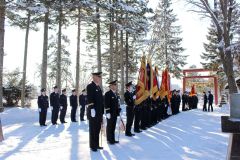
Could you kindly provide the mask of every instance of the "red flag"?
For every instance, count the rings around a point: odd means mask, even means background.
[[[195,85],[193,83],[190,94],[189,95],[189,96],[193,96],[196,95]]]
[[[170,99],[170,76],[167,69],[165,69],[162,73],[162,80],[160,89],[159,94],[162,100],[166,95],[168,98],[169,101]]]
[[[146,69],[146,60],[145,56],[143,56],[141,62],[141,66],[139,72],[138,80],[136,90],[136,97],[135,104],[137,105],[141,103],[145,100],[146,100],[149,95],[148,88],[146,88],[146,81],[147,83],[146,78],[147,74]]]
[[[152,81],[153,85],[152,90],[153,99],[156,100],[157,99],[159,95],[159,91],[158,78],[158,69],[156,66],[155,69],[153,73],[153,83]]]

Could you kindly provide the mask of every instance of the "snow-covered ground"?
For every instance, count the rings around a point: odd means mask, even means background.
[[[212,113],[203,112],[200,110],[194,110],[187,112],[183,112],[175,116],[173,116],[161,122],[157,125],[135,136],[134,138],[125,137],[123,132],[120,136],[120,143],[112,146],[107,144],[104,136],[103,139],[103,144],[104,150],[95,153],[89,150],[88,127],[87,121],[80,123],[68,123],[64,125],[61,124],[56,126],[50,125],[50,111],[48,114],[47,127],[39,127],[38,122],[38,114],[36,109],[29,109],[15,108],[7,110],[1,114],[5,141],[0,143],[0,160],[66,160],[91,159],[95,160],[108,159],[129,160],[127,159],[146,160],[224,160],[227,154],[228,134],[221,133],[221,127],[220,116],[228,114],[229,109],[227,107],[219,108],[215,107],[215,111]],[[69,109],[66,120],[69,121]],[[118,135],[116,131],[116,137]]]

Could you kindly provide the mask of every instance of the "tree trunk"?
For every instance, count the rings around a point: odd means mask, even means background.
[[[120,44],[121,42],[120,47],[120,61],[121,75],[121,93],[120,94],[123,99],[124,91],[124,58],[123,53],[124,55],[123,50],[123,44],[124,46],[123,42],[124,44],[123,39],[123,32],[121,29],[121,32],[120,37],[121,35],[120,39],[121,37]]]
[[[3,92],[3,77],[2,79],[3,75],[3,67],[4,51],[4,43],[5,27],[5,0],[0,0],[0,110],[2,110],[3,106],[3,100],[2,102]],[[0,118],[0,142],[4,140],[2,127],[1,120],[1,116]]]
[[[97,64],[98,72],[102,72],[102,67],[101,52],[101,36],[100,29],[101,31],[100,24],[100,15],[99,8],[97,5],[96,9],[97,19]],[[99,1],[100,0],[96,0],[97,4]],[[101,85],[102,88],[102,81],[100,85]]]
[[[233,61],[232,54],[230,53],[224,53],[227,55],[223,56],[226,58],[224,59],[222,59],[224,70],[224,71],[227,76],[227,80],[229,88],[229,92],[230,94],[235,93],[237,93],[238,92],[235,80],[233,68]]]
[[[81,26],[81,8],[78,8],[78,22],[77,37],[77,48],[76,63],[76,85],[77,95],[79,95],[79,89],[80,73],[80,42]]]
[[[115,75],[115,79],[118,80],[118,69],[119,65],[118,67],[119,61],[119,37],[118,30],[116,30],[116,37],[115,52],[115,61],[114,59],[115,65],[115,69],[114,73]]]
[[[128,67],[129,69],[129,43],[128,45],[129,34],[130,33],[126,32],[126,83],[128,83],[129,79],[128,75],[129,77]]]
[[[112,23],[114,19],[113,18],[114,14],[113,13],[113,9],[111,9],[110,12],[110,16],[109,20],[110,22],[109,29],[109,33],[110,37],[109,35],[110,40],[109,38],[110,44],[110,51],[109,49],[110,54],[110,58],[109,73],[110,71],[109,76],[109,80],[112,81],[113,79],[113,41],[114,31]],[[109,4],[112,4],[112,2],[113,1],[109,0]]]
[[[47,70],[48,54],[47,56],[48,48],[48,33],[49,17],[49,11],[45,13],[44,24],[44,29],[43,50],[42,58],[41,75],[41,88],[46,88],[47,80]]]
[[[0,111],[3,106],[3,102],[2,100],[3,94],[3,67],[4,51],[4,43],[5,27],[5,0],[0,0],[0,98],[1,96],[0,101]]]
[[[58,87],[60,91],[61,89],[61,63],[62,57],[61,59],[61,54],[62,48],[61,50],[62,44],[61,44],[62,28],[62,19],[63,15],[62,10],[62,5],[61,8],[59,10],[59,15],[58,30],[58,39],[57,54],[57,69],[56,84]],[[61,4],[61,0],[60,0],[60,4]]]
[[[25,94],[26,78],[26,73],[27,61],[28,45],[29,30],[30,28],[30,21],[31,15],[29,11],[28,10],[27,19],[27,24],[26,29],[25,42],[24,55],[23,70],[22,86],[21,97],[21,106],[24,107],[25,105]]]

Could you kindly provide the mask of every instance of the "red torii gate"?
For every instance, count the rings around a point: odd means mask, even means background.
[[[214,93],[215,105],[218,105],[218,83],[217,76],[186,76],[186,73],[197,72],[209,72],[213,70],[203,69],[186,69],[184,70],[183,71],[183,76],[184,74],[183,81],[183,92],[185,92],[186,88],[186,79],[190,79],[203,78],[213,78],[214,80]]]

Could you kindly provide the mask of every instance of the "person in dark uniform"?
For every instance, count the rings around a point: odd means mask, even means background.
[[[197,95],[193,95],[192,99],[193,97],[193,108],[196,109],[197,109],[198,103],[198,96]]]
[[[70,106],[72,107],[71,110],[71,121],[73,122],[77,122],[76,119],[76,113],[78,104],[77,99],[76,91],[74,88],[72,91],[72,95],[70,97]]]
[[[46,124],[47,110],[49,106],[48,96],[46,94],[46,89],[44,88],[42,89],[41,90],[41,94],[42,95],[38,96],[38,101],[36,102],[38,102],[39,118],[39,123],[41,127],[43,126],[47,126]]]
[[[176,93],[177,97],[176,99],[177,107],[177,113],[181,112],[180,111],[181,98],[180,94],[180,90],[179,89]]]
[[[151,101],[152,99],[152,103],[151,118],[151,125],[153,126],[157,124],[158,123],[158,119],[157,114],[158,116],[157,109],[157,98],[153,98],[152,96]],[[153,95],[156,96],[156,93]]]
[[[80,119],[81,121],[85,121],[84,118],[85,111],[85,107],[87,104],[87,96],[85,88],[83,91],[82,89],[82,93],[79,97],[80,111]]]
[[[162,116],[162,112],[161,105],[162,101],[160,97],[158,96],[156,101],[157,109],[156,113],[157,115],[157,122],[161,122]]]
[[[168,97],[167,94],[164,98],[164,104],[163,102],[164,108],[164,119],[168,118],[170,115],[166,112],[168,112],[168,107],[170,106]]]
[[[131,128],[133,123],[134,117],[134,100],[132,92],[131,94],[132,88],[132,81],[130,82],[125,85],[126,87],[126,91],[124,95],[124,99],[126,104],[126,118],[127,116],[126,128],[125,135],[130,137],[135,135],[131,133]]]
[[[207,97],[206,92],[203,92],[203,96],[204,102],[203,107],[203,111],[207,111]]]
[[[186,93],[185,91],[182,95],[182,111],[186,111],[187,97]]]
[[[210,110],[210,106],[211,108],[212,113],[213,111],[213,105],[212,107],[213,103],[213,96],[211,92],[212,91],[207,92],[209,93],[208,98],[208,113]]]
[[[134,110],[134,118],[135,116],[134,121],[134,132],[137,133],[141,133],[142,131],[140,130],[140,126],[142,114],[143,102],[141,104],[137,105],[135,105]],[[138,87],[136,84],[132,92],[134,101],[136,100],[136,95],[137,87]]]
[[[60,99],[58,91],[58,87],[56,85],[54,88],[54,92],[51,93],[50,98],[50,104],[52,111],[52,115],[51,120],[53,125],[57,125],[57,121],[59,112],[60,104]]]
[[[99,144],[99,136],[101,128],[102,119],[103,119],[104,110],[103,99],[103,95],[102,91],[100,87],[101,81],[101,76],[102,72],[98,72],[96,73],[92,73],[93,79],[92,83],[90,83],[87,87],[87,98],[88,102],[87,115],[89,122],[89,131],[90,145],[90,149],[95,152],[98,150],[96,149],[103,149],[103,147],[100,147]]]
[[[193,97],[190,93],[188,97],[188,102],[189,110],[193,109]]]
[[[60,120],[62,124],[64,123],[68,123],[65,121],[65,118],[67,110],[67,106],[68,106],[67,102],[66,89],[64,89],[63,88],[62,93],[60,96]]]
[[[150,97],[149,97],[140,104],[141,106],[141,116],[140,127],[142,130],[146,130],[148,126],[149,127],[151,126],[148,124],[149,118],[150,107],[149,105]]]
[[[119,143],[119,141],[116,141],[115,138],[115,133],[117,118],[117,116],[119,116],[120,107],[118,102],[118,98],[116,93],[117,87],[117,82],[116,80],[108,83],[110,86],[109,85],[110,90],[109,91],[105,93],[105,107],[107,122],[106,130],[107,140],[109,144],[112,144]]]
[[[173,115],[177,114],[177,99],[176,90],[171,91],[173,92],[171,99],[171,103],[172,113]]]

